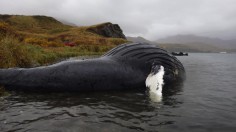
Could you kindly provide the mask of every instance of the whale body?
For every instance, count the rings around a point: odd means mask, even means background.
[[[185,71],[183,66],[179,60],[170,53],[165,50],[160,48],[155,45],[144,43],[132,43],[130,44],[123,44],[116,47],[112,49],[102,56],[98,58],[82,60],[63,61],[59,63],[51,65],[32,68],[18,68],[0,69],[0,85],[2,85],[8,90],[35,91],[50,91],[61,92],[65,91],[68,92],[91,91],[111,90],[134,89],[145,89],[145,81],[149,74],[151,69],[152,65],[160,65],[164,67],[165,73],[163,77],[165,85],[171,84],[177,81],[183,81],[185,78]]]

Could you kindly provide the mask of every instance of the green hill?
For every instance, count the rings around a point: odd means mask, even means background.
[[[117,24],[107,23],[89,26],[79,27],[66,25],[51,17],[45,16],[34,16],[12,15],[0,15],[0,67],[29,67],[37,65],[42,65],[54,62],[60,59],[74,56],[83,55],[101,54],[114,47],[119,44],[127,42],[126,37],[118,37],[123,35],[122,30],[114,31],[113,26],[119,27]],[[104,32],[109,32],[113,33],[113,36],[108,36],[105,34],[100,34]],[[92,31],[99,31],[97,33]]]
[[[65,25],[55,19],[51,17],[43,16],[31,16],[13,15],[0,15],[0,21],[3,22],[7,23],[12,26],[15,30],[25,32],[42,33],[48,33],[54,31],[52,30],[57,30],[62,29],[67,30],[71,27],[66,25]]]

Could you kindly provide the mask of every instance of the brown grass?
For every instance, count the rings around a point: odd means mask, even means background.
[[[119,38],[107,38],[91,32],[86,31],[91,26],[83,27],[74,27],[65,25],[61,23],[53,18],[44,16],[18,16],[0,15],[0,68],[17,67],[29,67],[48,64],[56,61],[65,58],[84,55],[100,55],[117,45],[127,42],[127,40]],[[65,43],[71,43],[75,45],[74,47],[65,46]],[[93,28],[100,25],[94,25]]]
[[[31,66],[31,59],[30,54],[27,49],[26,46],[21,44],[18,40],[11,36],[6,36],[0,40],[0,68],[13,67],[27,67]]]

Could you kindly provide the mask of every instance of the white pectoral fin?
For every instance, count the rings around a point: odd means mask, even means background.
[[[162,66],[160,66],[160,68],[156,74],[150,73],[146,79],[145,84],[146,82],[146,87],[150,88],[149,89],[150,96],[152,96],[152,98],[155,97],[153,94],[157,95],[155,96],[159,98],[158,96],[162,96],[162,88],[164,84],[164,78],[163,80],[164,74],[164,67]]]
[[[151,91],[155,92],[157,88],[157,85],[158,81],[156,75],[150,74],[149,74],[146,80],[146,87],[148,87],[150,91]]]

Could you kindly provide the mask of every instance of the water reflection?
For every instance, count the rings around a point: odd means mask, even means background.
[[[49,131],[53,130],[64,131],[68,130],[73,131],[85,130],[88,131],[97,131],[98,129],[102,131],[135,131],[139,130],[144,131],[155,131],[160,128],[160,126],[173,124],[176,121],[171,117],[179,117],[178,113],[172,113],[168,110],[179,106],[181,103],[176,96],[181,92],[183,85],[176,85],[175,87],[171,86],[168,90],[163,90],[163,101],[158,103],[152,102],[145,91],[123,91],[109,92],[87,93],[74,94],[70,93],[52,93],[44,94],[20,93],[13,93],[10,97],[5,98],[0,108],[0,130],[7,131],[13,130],[20,131],[24,131],[28,130],[33,131]]]
[[[184,103],[177,99],[176,97],[177,95],[181,95],[181,94],[183,91],[184,84],[183,82],[179,82],[174,84],[164,87],[166,88],[163,91],[163,104],[166,105],[174,106],[176,107],[180,105],[178,104]]]

